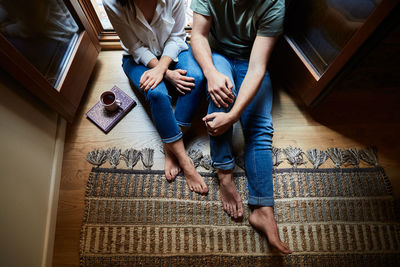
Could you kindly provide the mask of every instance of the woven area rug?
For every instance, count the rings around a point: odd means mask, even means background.
[[[216,178],[212,173],[202,173],[209,187],[209,194],[204,197],[189,191],[183,177],[178,176],[175,182],[167,183],[162,171],[148,171],[100,168],[93,168],[90,174],[86,195],[86,210],[81,232],[80,254],[82,266],[400,266],[400,226],[398,216],[399,211],[396,207],[389,181],[380,167],[373,168],[313,169],[274,169],[275,212],[280,235],[294,253],[286,257],[271,249],[265,237],[254,230],[247,221],[250,211],[246,209],[243,222],[235,222],[226,215],[221,206]],[[235,179],[246,208],[247,190],[247,180],[244,174],[236,174]]]

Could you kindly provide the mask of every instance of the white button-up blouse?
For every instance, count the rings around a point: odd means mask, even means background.
[[[135,6],[131,8],[130,5],[122,7],[116,0],[103,0],[103,4],[110,21],[120,38],[122,47],[128,54],[132,55],[134,60],[137,64],[141,63],[146,66],[152,58],[163,56],[169,56],[173,61],[177,62],[179,53],[189,48],[185,42],[186,35],[184,30],[185,22],[185,8],[183,0],[158,0],[155,12],[152,20],[150,24],[148,23],[140,9]]]

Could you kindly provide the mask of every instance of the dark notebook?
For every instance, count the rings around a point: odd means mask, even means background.
[[[99,100],[86,114],[87,118],[90,120],[102,130],[106,133],[108,133],[122,118],[124,116],[136,105],[136,101],[129,96],[119,88],[115,85],[110,91],[114,92],[116,96],[116,99],[121,101],[121,106],[117,110],[112,112],[108,111],[104,108]]]

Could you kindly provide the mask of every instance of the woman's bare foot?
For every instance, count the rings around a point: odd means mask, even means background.
[[[288,246],[280,240],[278,233],[278,228],[274,216],[272,207],[259,207],[254,209],[253,213],[249,216],[249,221],[252,226],[261,231],[267,236],[270,244],[275,247],[281,252],[285,254],[290,254],[292,253]]]
[[[164,147],[165,161],[164,167],[166,179],[170,182],[174,181],[176,177],[181,170],[181,169],[177,160],[175,156],[170,152],[165,144],[162,146]]]
[[[192,160],[187,156],[179,162],[184,172],[185,177],[187,182],[187,184],[190,190],[201,194],[204,194],[208,192],[208,188],[202,176],[198,173],[193,164]]]
[[[243,216],[243,210],[242,199],[237,191],[236,186],[233,180],[232,171],[218,170],[218,174],[220,190],[220,197],[222,201],[223,205],[223,209],[232,217],[236,219]]]

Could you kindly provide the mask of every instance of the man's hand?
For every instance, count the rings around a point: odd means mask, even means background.
[[[185,95],[185,91],[190,92],[191,91],[191,87],[195,87],[194,81],[195,83],[195,79],[192,77],[188,77],[186,76],[187,70],[177,69],[175,70],[167,70],[165,77],[176,89],[178,91],[182,94]]]
[[[223,74],[217,71],[213,71],[215,72],[210,73],[206,76],[208,83],[208,90],[211,98],[214,103],[219,109],[222,105],[222,107],[227,108],[229,104],[229,103],[233,103],[234,99],[234,96],[232,92],[233,85],[229,78]]]
[[[213,136],[217,136],[222,134],[228,130],[237,120],[232,114],[223,112],[215,112],[205,116],[202,120],[205,122],[207,129],[209,135]]]

